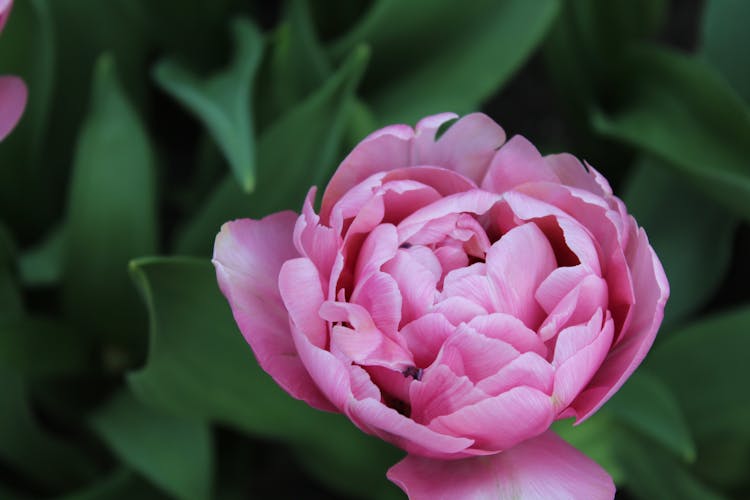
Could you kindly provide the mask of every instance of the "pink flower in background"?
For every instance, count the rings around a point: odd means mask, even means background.
[[[567,153],[544,157],[521,135],[505,142],[505,132],[485,114],[471,114],[455,122],[438,139],[437,130],[455,115],[443,114],[422,119],[415,129],[405,125],[389,126],[368,136],[343,161],[325,191],[319,215],[314,212],[312,189],[300,215],[284,211],[259,220],[238,220],[225,224],[215,242],[214,260],[219,284],[240,328],[262,367],[290,394],[320,409],[345,413],[355,425],[408,451],[408,455],[387,473],[411,498],[613,498],[614,486],[607,472],[548,430],[554,420],[572,417],[584,421],[612,396],[644,358],[655,337],[669,292],[665,275],[645,235],[599,173]]]
[[[0,76],[0,141],[4,139],[16,125],[24,110],[27,98],[27,90],[25,85],[20,78],[13,76]],[[9,16],[12,5],[12,0],[0,0],[0,31],[1,33]]]

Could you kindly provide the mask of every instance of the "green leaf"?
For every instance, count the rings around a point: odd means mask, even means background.
[[[4,225],[0,222],[0,325],[5,324],[6,322],[15,320],[23,315],[24,308],[20,290],[17,281],[15,274],[15,258],[16,250],[15,245],[10,234]]]
[[[750,3],[743,0],[708,0],[705,5],[701,25],[702,39],[701,55],[711,64],[718,69],[734,88],[744,99],[746,103],[750,103],[750,68],[745,51],[740,48],[750,46],[750,33],[747,29],[747,24],[750,19]]]
[[[263,51],[263,38],[256,26],[247,20],[237,19],[232,26],[236,46],[234,58],[227,69],[205,80],[198,78],[172,60],[161,61],[154,70],[154,76],[159,85],[201,120],[223,152],[238,182],[245,192],[252,192],[255,187],[256,164],[255,139],[252,118],[254,114],[252,107],[253,82]]]
[[[336,42],[330,52],[340,58],[359,43],[370,43],[373,48],[373,62],[368,74],[366,98],[382,123],[406,122],[411,123],[426,115],[438,112],[453,111],[462,114],[473,111],[516,71],[542,40],[557,12],[559,3],[554,0],[528,2],[523,0],[456,2],[452,0],[422,1],[379,0],[375,2],[359,23],[342,39]]]
[[[0,325],[0,370],[4,369],[26,377],[56,376],[79,373],[87,366],[91,354],[80,342],[73,329],[62,322],[30,317],[22,317],[15,320],[4,322]]]
[[[134,257],[156,251],[156,209],[153,153],[143,125],[117,83],[113,59],[104,56],[97,64],[90,112],[79,138],[69,197],[64,267],[63,298],[66,310],[71,317],[98,336],[129,344],[141,342],[137,336],[142,329],[137,300],[128,279],[127,262]]]
[[[622,431],[617,438],[617,459],[628,478],[627,491],[642,500],[662,499],[689,500],[720,500],[724,497],[713,491],[692,474],[668,452],[662,448],[656,443],[635,432]]]
[[[629,211],[646,230],[651,244],[661,260],[670,283],[671,294],[666,309],[663,329],[679,323],[708,302],[721,284],[729,268],[734,237],[738,223],[737,219],[682,179],[678,172],[652,157],[643,157],[636,165],[628,181],[623,198]],[[690,220],[690,224],[679,223]]]
[[[128,376],[129,384],[139,398],[150,405],[176,415],[222,422],[254,435],[283,440],[297,446],[309,465],[336,464],[336,469],[327,468],[319,477],[335,488],[353,495],[374,498],[390,488],[385,479],[385,470],[396,461],[399,454],[392,447],[362,433],[342,416],[314,410],[281,390],[257,364],[234,322],[227,303],[218,291],[212,266],[206,261],[182,258],[154,258],[135,261],[131,265],[134,278],[144,296],[150,312],[152,335],[148,361],[144,369]]]
[[[228,220],[243,217],[261,217],[269,213],[283,209],[302,206],[304,196],[310,185],[319,184],[326,180],[332,171],[339,153],[339,148],[350,113],[354,90],[360,79],[368,59],[369,51],[364,47],[359,47],[332,77],[317,91],[274,123],[260,138],[258,184],[256,191],[247,197],[228,177],[221,181],[192,220],[179,233],[176,246],[178,253],[198,255],[210,255],[214,239],[221,225]]]
[[[684,415],[675,397],[670,390],[659,378],[649,374],[642,369],[631,376],[627,382],[607,404],[607,409],[616,418],[649,437],[684,460],[691,462],[695,460],[696,450]]]
[[[305,0],[293,0],[286,3],[282,22],[273,36],[269,64],[269,68],[265,91],[259,105],[265,105],[270,109],[264,113],[273,116],[289,109],[319,87],[332,74],[332,68],[327,56],[315,32],[315,27],[311,16],[309,2]]]
[[[125,463],[170,494],[180,499],[206,499],[211,497],[213,466],[213,455],[210,430],[207,423],[179,418],[164,414],[144,405],[128,392],[122,392],[117,394],[102,408],[91,417],[92,426],[113,452]]]
[[[0,461],[9,466],[24,478],[42,487],[50,489],[62,489],[92,478],[94,474],[93,464],[77,449],[51,434],[41,427],[32,411],[25,383],[15,374],[0,367],[0,445]]]
[[[627,90],[626,104],[609,115],[597,110],[593,116],[594,127],[600,132],[658,156],[682,171],[695,185],[738,214],[750,219],[750,162],[750,113],[745,105],[720,77],[701,61],[657,48],[644,48],[633,53],[632,66],[628,80],[621,82],[622,88]]]
[[[676,332],[655,348],[650,355],[647,366],[664,380],[677,397],[687,417],[697,439],[703,440],[732,428],[738,438],[750,439],[750,428],[746,425],[750,420],[750,392],[745,389],[745,382],[750,379],[750,365],[746,361],[746,355],[750,350],[750,308],[745,307],[733,311],[720,314],[692,324]]]

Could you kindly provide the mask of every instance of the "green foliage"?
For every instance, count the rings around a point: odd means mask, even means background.
[[[750,245],[750,66],[747,62],[749,3],[742,0],[706,0],[703,10],[664,0],[477,0],[353,0],[264,2],[235,0],[17,0],[0,41],[0,74],[19,74],[29,86],[29,102],[21,122],[0,148],[0,497],[86,499],[155,498],[244,498],[277,492],[276,479],[260,473],[279,462],[295,498],[402,498],[384,474],[403,453],[357,429],[343,416],[316,411],[282,391],[258,365],[237,328],[207,258],[222,222],[241,217],[259,218],[281,209],[299,210],[311,185],[320,191],[350,147],[382,124],[413,122],[433,112],[485,110],[502,124],[536,120],[534,143],[560,146],[602,169],[645,231],[665,267],[672,289],[663,329],[643,366],[600,411],[577,427],[558,421],[556,431],[607,469],[627,498],[717,499],[750,497],[750,404],[748,382]],[[697,39],[695,54],[674,49],[686,39]],[[683,14],[699,29],[683,28],[675,39]]]

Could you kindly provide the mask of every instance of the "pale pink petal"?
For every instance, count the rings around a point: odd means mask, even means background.
[[[480,401],[487,398],[486,394],[474,388],[474,384],[465,376],[458,376],[448,367],[444,365],[436,365],[425,370],[422,379],[411,384],[409,394],[409,400],[411,404],[411,412],[410,417],[416,422],[427,425],[436,417],[451,414],[465,406],[475,404]]]
[[[301,399],[318,408],[330,410],[331,405],[318,389],[307,373],[298,356],[291,335],[288,315],[278,290],[278,278],[281,266],[287,260],[298,256],[291,239],[296,216],[293,212],[280,212],[258,221],[247,219],[225,223],[216,239],[213,259],[219,285],[230,305],[235,319],[244,337],[252,348],[261,367],[270,374],[279,385],[296,398]]]
[[[512,346],[520,352],[526,352],[531,351],[543,357],[547,356],[547,348],[544,343],[534,331],[529,329],[522,321],[515,317],[504,313],[495,313],[487,315],[479,316],[472,319],[467,325],[488,337],[500,340]]]
[[[456,376],[467,376],[474,384],[496,373],[504,366],[514,359],[518,357],[520,353],[510,345],[502,341],[487,337],[462,324],[457,329],[453,335],[449,337],[442,347],[433,366],[442,365],[448,366]]]
[[[396,224],[413,212],[441,198],[441,195],[432,187],[413,180],[395,180],[383,184],[380,190],[383,194],[385,209],[384,218],[384,222]]]
[[[432,459],[410,454],[388,471],[387,476],[403,490],[411,500],[449,500],[460,499],[483,500],[509,500],[513,499],[534,500],[613,500],[615,493],[615,486],[610,476],[595,462],[567,443],[550,430],[541,435],[523,442],[513,448],[494,455],[456,460],[444,460]]]
[[[16,125],[20,119],[26,104],[28,93],[26,86],[20,78],[13,76],[0,76],[0,142],[6,137]],[[0,24],[5,23],[5,18],[0,17]]]
[[[437,313],[429,313],[405,325],[399,334],[406,340],[409,349],[413,354],[416,367],[425,368],[433,363],[446,339],[454,332],[456,327],[447,320],[444,315]]]
[[[663,318],[663,309],[669,294],[669,285],[660,262],[648,243],[645,232],[641,229],[638,234],[638,243],[630,259],[634,287],[637,291],[638,302],[634,306],[633,318],[627,330],[621,334],[599,370],[586,388],[570,406],[576,411],[577,422],[581,422],[593,413],[617,391],[642,361],[651,346]]]
[[[279,290],[285,306],[289,314],[290,321],[309,338],[310,342],[317,347],[322,348],[328,344],[328,331],[326,323],[320,316],[318,311],[325,300],[319,274],[313,263],[308,258],[299,258],[286,261],[282,266],[279,275]]]
[[[343,363],[331,353],[312,344],[307,336],[292,323],[291,328],[295,348],[309,376],[332,405],[339,411],[343,411],[346,406],[354,397],[352,390],[351,377],[349,366]],[[361,389],[365,387],[359,379],[357,386]]]
[[[448,321],[454,325],[458,325],[463,322],[468,322],[477,316],[489,314],[486,309],[474,302],[463,297],[453,296],[445,299],[437,303],[433,308],[433,312],[443,315]]]
[[[561,267],[554,270],[540,285],[537,290],[535,295],[536,299],[542,307],[549,315],[561,301],[567,295],[586,277],[591,274],[584,266],[580,265],[569,267]]]
[[[381,224],[374,229],[366,238],[359,251],[357,258],[354,277],[356,281],[361,281],[380,270],[382,265],[394,257],[398,250],[398,241],[396,229],[392,224]]]
[[[430,428],[443,434],[466,437],[475,440],[474,449],[496,452],[508,449],[529,438],[540,434],[548,429],[554,418],[554,411],[550,396],[539,390],[523,386],[517,386],[497,396],[483,400],[474,405],[464,407],[449,415],[437,417],[429,424]]]
[[[607,297],[608,291],[607,284],[603,279],[593,275],[588,275],[572,290],[564,297],[550,313],[539,329],[539,335],[545,342],[555,336],[565,327],[587,322],[595,313],[599,309],[607,309]]]
[[[439,433],[422,425],[386,406],[379,401],[372,399],[350,401],[346,413],[356,425],[365,431],[376,435],[411,453],[438,458],[445,458],[459,455],[472,445],[473,441],[466,437],[456,437]]]
[[[602,188],[593,174],[584,163],[574,156],[568,153],[548,155],[544,157],[546,163],[559,179],[561,183],[573,187],[586,190],[603,197],[607,194]]]
[[[391,275],[397,284],[402,297],[401,324],[406,324],[429,312],[436,299],[437,293],[436,288],[439,276],[435,276],[434,272],[420,263],[408,250],[399,250],[393,258],[382,267],[383,271]]]
[[[455,269],[448,274],[444,279],[443,290],[440,296],[442,301],[454,297],[466,299],[480,306],[485,310],[490,311],[494,309],[494,293],[490,282],[488,278],[485,274],[487,264],[479,262],[467,267]]]
[[[415,140],[411,164],[418,165],[434,165],[448,168],[461,174],[479,184],[484,177],[490,162],[496,151],[505,141],[505,134],[502,128],[489,117],[480,113],[473,113],[463,117],[456,122],[435,142],[433,130],[437,130],[432,122],[428,126],[421,124],[420,133]],[[441,115],[441,119],[448,119],[448,115]]]
[[[553,368],[544,358],[533,352],[525,352],[503,367],[496,373],[478,383],[476,388],[491,396],[495,396],[507,391],[516,386],[527,386],[539,390],[546,394],[552,394],[555,373]]]
[[[477,189],[477,185],[469,179],[454,171],[442,167],[421,165],[391,170],[383,177],[383,182],[402,179],[407,179],[416,181],[433,188],[442,196],[447,196],[461,192]]]
[[[413,213],[398,225],[399,242],[403,243],[426,226],[430,221],[441,218],[447,215],[465,213],[482,214],[486,212],[496,203],[502,199],[499,195],[480,190],[473,190],[445,197],[438,201]]]
[[[395,336],[401,321],[402,300],[398,284],[390,275],[383,272],[375,272],[363,281],[358,282],[349,302],[361,305],[369,312],[376,327],[390,336]]]
[[[525,183],[545,181],[552,182],[559,182],[558,178],[545,162],[538,150],[523,136],[515,135],[493,157],[486,176],[481,183],[481,188],[496,193],[503,193]]]
[[[487,255],[487,273],[497,297],[496,311],[510,314],[520,319],[531,328],[536,328],[543,316],[542,309],[534,297],[537,287],[556,267],[554,252],[545,236],[534,223],[528,223],[513,229],[504,235],[492,247]]]
[[[339,234],[332,228],[319,224],[319,218],[312,208],[315,197],[316,188],[312,187],[309,191],[303,206],[302,214],[298,219],[294,229],[293,239],[295,246],[300,254],[310,259],[318,270],[323,285],[326,286],[330,279],[330,273],[342,242]]]
[[[323,196],[321,210],[321,218],[324,222],[328,221],[333,205],[354,186],[376,173],[410,166],[411,144],[414,133],[413,129],[406,125],[392,125],[373,133],[358,144],[355,148],[343,161],[331,179]]]

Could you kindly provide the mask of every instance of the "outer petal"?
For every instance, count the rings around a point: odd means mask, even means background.
[[[353,151],[345,158],[331,179],[323,196],[320,215],[323,222],[327,223],[333,206],[342,196],[354,186],[377,172],[384,172],[410,165],[411,144],[414,133],[413,129],[406,125],[392,125],[371,134],[357,145]]]
[[[611,478],[601,467],[552,432],[548,431],[509,450],[495,455],[449,461],[439,460],[410,455],[388,470],[388,478],[395,483],[413,500],[469,499],[506,500],[516,499],[533,500],[565,499],[608,500],[614,497],[615,487]]]
[[[0,78],[0,141],[4,139],[16,125],[22,114],[26,104],[28,92],[24,83],[20,78],[13,76],[4,76]],[[4,23],[5,20],[0,13],[0,24]]]
[[[439,124],[435,125],[438,121],[442,122],[450,119],[451,115],[438,115],[433,119],[434,123],[429,123],[429,119],[423,120],[417,127],[417,135],[414,141],[411,165],[431,165],[443,167],[453,170],[479,184],[484,177],[491,160],[497,150],[505,141],[506,136],[502,128],[489,117],[481,113],[473,113],[463,117],[453,124],[437,141],[433,140]]]
[[[618,339],[589,385],[570,406],[575,410],[578,423],[587,418],[606,402],[624,383],[641,362],[652,345],[663,317],[664,306],[669,296],[669,285],[660,262],[649,245],[645,232],[641,229],[638,235],[638,241],[631,259],[633,282],[638,300],[634,307],[633,318],[628,328]]]
[[[279,293],[278,278],[282,263],[298,255],[291,241],[296,215],[292,212],[280,212],[258,221],[246,219],[226,223],[216,239],[213,259],[220,288],[230,304],[234,317],[243,335],[252,348],[261,366],[291,395],[321,409],[332,410],[331,405],[318,389],[308,374],[299,358],[290,332],[288,315]]]
[[[558,178],[545,162],[538,150],[523,136],[515,135],[494,156],[484,179],[481,184],[482,189],[497,193],[503,193],[525,183],[542,181],[559,182]]]
[[[4,27],[11,10],[13,2],[13,0],[0,0],[0,31],[2,31]]]

